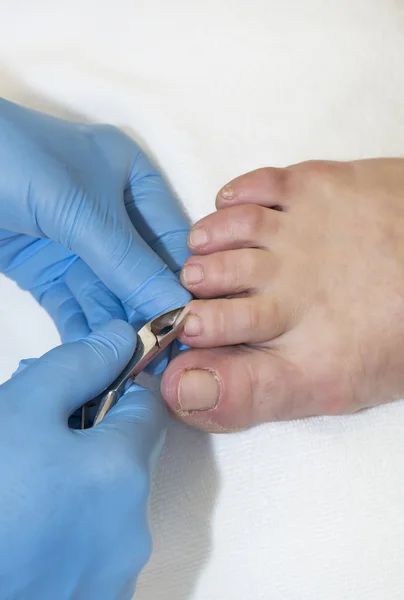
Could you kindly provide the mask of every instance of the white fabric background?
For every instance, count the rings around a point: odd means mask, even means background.
[[[401,0],[131,0],[98,1],[0,0],[0,93],[9,98],[59,115],[111,122],[128,129],[153,154],[194,220],[213,210],[216,191],[228,178],[263,165],[283,165],[310,158],[338,158],[404,154],[404,9]],[[239,435],[209,437],[173,424],[157,477],[152,506],[155,554],[139,585],[137,600],[214,600],[218,599],[325,600],[374,600],[404,598],[404,403],[398,403],[352,417],[269,425]],[[0,278],[0,378],[7,379],[21,357],[38,356],[59,341],[52,324],[32,300],[7,281]]]

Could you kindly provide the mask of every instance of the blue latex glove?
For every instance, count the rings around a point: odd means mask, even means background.
[[[54,319],[63,341],[71,341],[87,335],[90,331],[113,318],[129,320],[136,327],[160,313],[188,302],[191,296],[182,288],[176,276],[188,255],[186,240],[189,230],[188,223],[159,174],[133,140],[114,127],[73,123],[38,113],[0,99],[0,229],[0,271],[16,281],[24,289],[29,290]]]
[[[109,384],[124,367],[135,349],[136,337],[132,327],[121,321],[111,321],[108,325],[82,340],[58,347],[19,371],[13,378],[0,387],[1,416],[0,423],[0,599],[5,600],[128,600],[132,598],[137,577],[150,554],[151,546],[147,515],[150,475],[162,445],[166,416],[162,403],[157,401],[150,392],[134,384],[99,425],[90,430],[76,431],[68,428],[67,421],[70,414]]]

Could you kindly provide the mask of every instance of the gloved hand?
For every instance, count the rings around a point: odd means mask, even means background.
[[[187,257],[186,238],[189,230],[187,221],[159,174],[133,140],[114,127],[73,123],[48,116],[0,99],[0,232],[0,271],[16,281],[24,289],[29,290],[54,319],[64,341],[71,341],[87,335],[89,331],[113,318],[129,320],[136,327],[160,313],[188,302],[191,296],[181,286],[176,276]]]
[[[166,414],[163,405],[148,391],[134,384],[98,426],[84,431],[69,429],[67,423],[70,414],[109,384],[124,367],[134,351],[136,336],[131,326],[121,321],[113,321],[82,340],[58,347],[19,371],[13,378],[0,387],[1,416],[0,423],[0,599],[5,600],[128,600],[132,598],[137,576],[149,556],[151,545],[147,518],[150,472],[157,458],[163,439]]]

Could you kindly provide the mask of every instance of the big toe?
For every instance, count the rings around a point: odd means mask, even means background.
[[[296,366],[271,350],[260,348],[237,346],[212,349],[190,350],[183,353],[171,362],[163,376],[162,383],[162,395],[172,412],[181,420],[190,425],[206,431],[221,432],[240,430],[264,422],[302,417],[303,392],[302,375]]]

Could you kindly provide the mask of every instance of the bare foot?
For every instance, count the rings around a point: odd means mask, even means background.
[[[282,169],[265,168],[241,176],[222,189],[217,198],[217,211],[195,225],[190,235],[189,246],[193,254],[182,270],[182,284],[198,299],[190,304],[191,312],[182,341],[193,348],[177,357],[166,370],[162,384],[163,397],[174,412],[184,421],[200,428],[215,431],[239,429],[270,420],[291,419],[323,414],[330,415],[348,413],[404,396],[404,159],[381,159],[347,163],[309,162]]]

